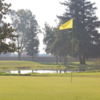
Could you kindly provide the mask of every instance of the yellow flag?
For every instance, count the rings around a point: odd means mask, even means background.
[[[73,19],[70,20],[59,27],[59,30],[61,30],[73,28]]]

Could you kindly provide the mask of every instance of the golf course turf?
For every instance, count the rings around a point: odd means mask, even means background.
[[[29,67],[31,69],[65,69],[65,67],[63,65],[59,64],[60,65],[56,65],[53,63],[48,64],[46,63],[27,62],[25,61],[0,61],[0,66],[1,70],[0,75],[0,100],[100,100],[100,72],[99,70],[94,72],[91,71],[87,72],[72,73],[73,78],[72,79],[72,84],[71,81],[71,74],[69,73],[61,73],[51,74],[45,73],[47,74],[32,73],[23,75],[19,74],[13,74],[9,73],[9,74],[3,72],[3,71],[8,70],[12,70],[19,68],[25,68],[25,69]],[[74,68],[80,66],[78,62],[74,62],[72,63],[68,63],[69,65],[67,66],[70,66]],[[89,62],[91,63],[88,62],[88,65],[86,65],[87,68],[93,66],[93,63]],[[80,67],[84,67],[83,65]]]
[[[24,76],[0,76],[0,100],[100,100],[100,77],[73,77],[73,81],[71,84],[70,77],[42,77]]]

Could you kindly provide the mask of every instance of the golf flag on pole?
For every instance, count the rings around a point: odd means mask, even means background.
[[[60,26],[59,29],[60,30],[68,29],[73,28],[73,17],[72,19]]]
[[[60,26],[59,29],[60,30],[70,29],[73,28],[73,22],[73,18],[71,19],[67,22]],[[72,30],[72,57],[73,55],[73,29]],[[72,82],[72,70],[71,72],[71,84]],[[73,62],[73,57],[72,60]]]

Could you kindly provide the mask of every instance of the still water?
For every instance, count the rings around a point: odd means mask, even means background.
[[[21,75],[22,74],[35,73],[41,73],[39,74],[46,73],[71,73],[71,71],[65,71],[61,70],[63,71],[57,70],[20,70]],[[18,73],[20,72],[17,70],[15,71],[10,71],[5,73],[19,74]]]

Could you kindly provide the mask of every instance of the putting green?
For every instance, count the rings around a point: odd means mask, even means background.
[[[86,77],[73,77],[73,83],[70,82],[70,77],[41,77],[23,76],[0,76],[0,100],[100,100],[100,78]]]

